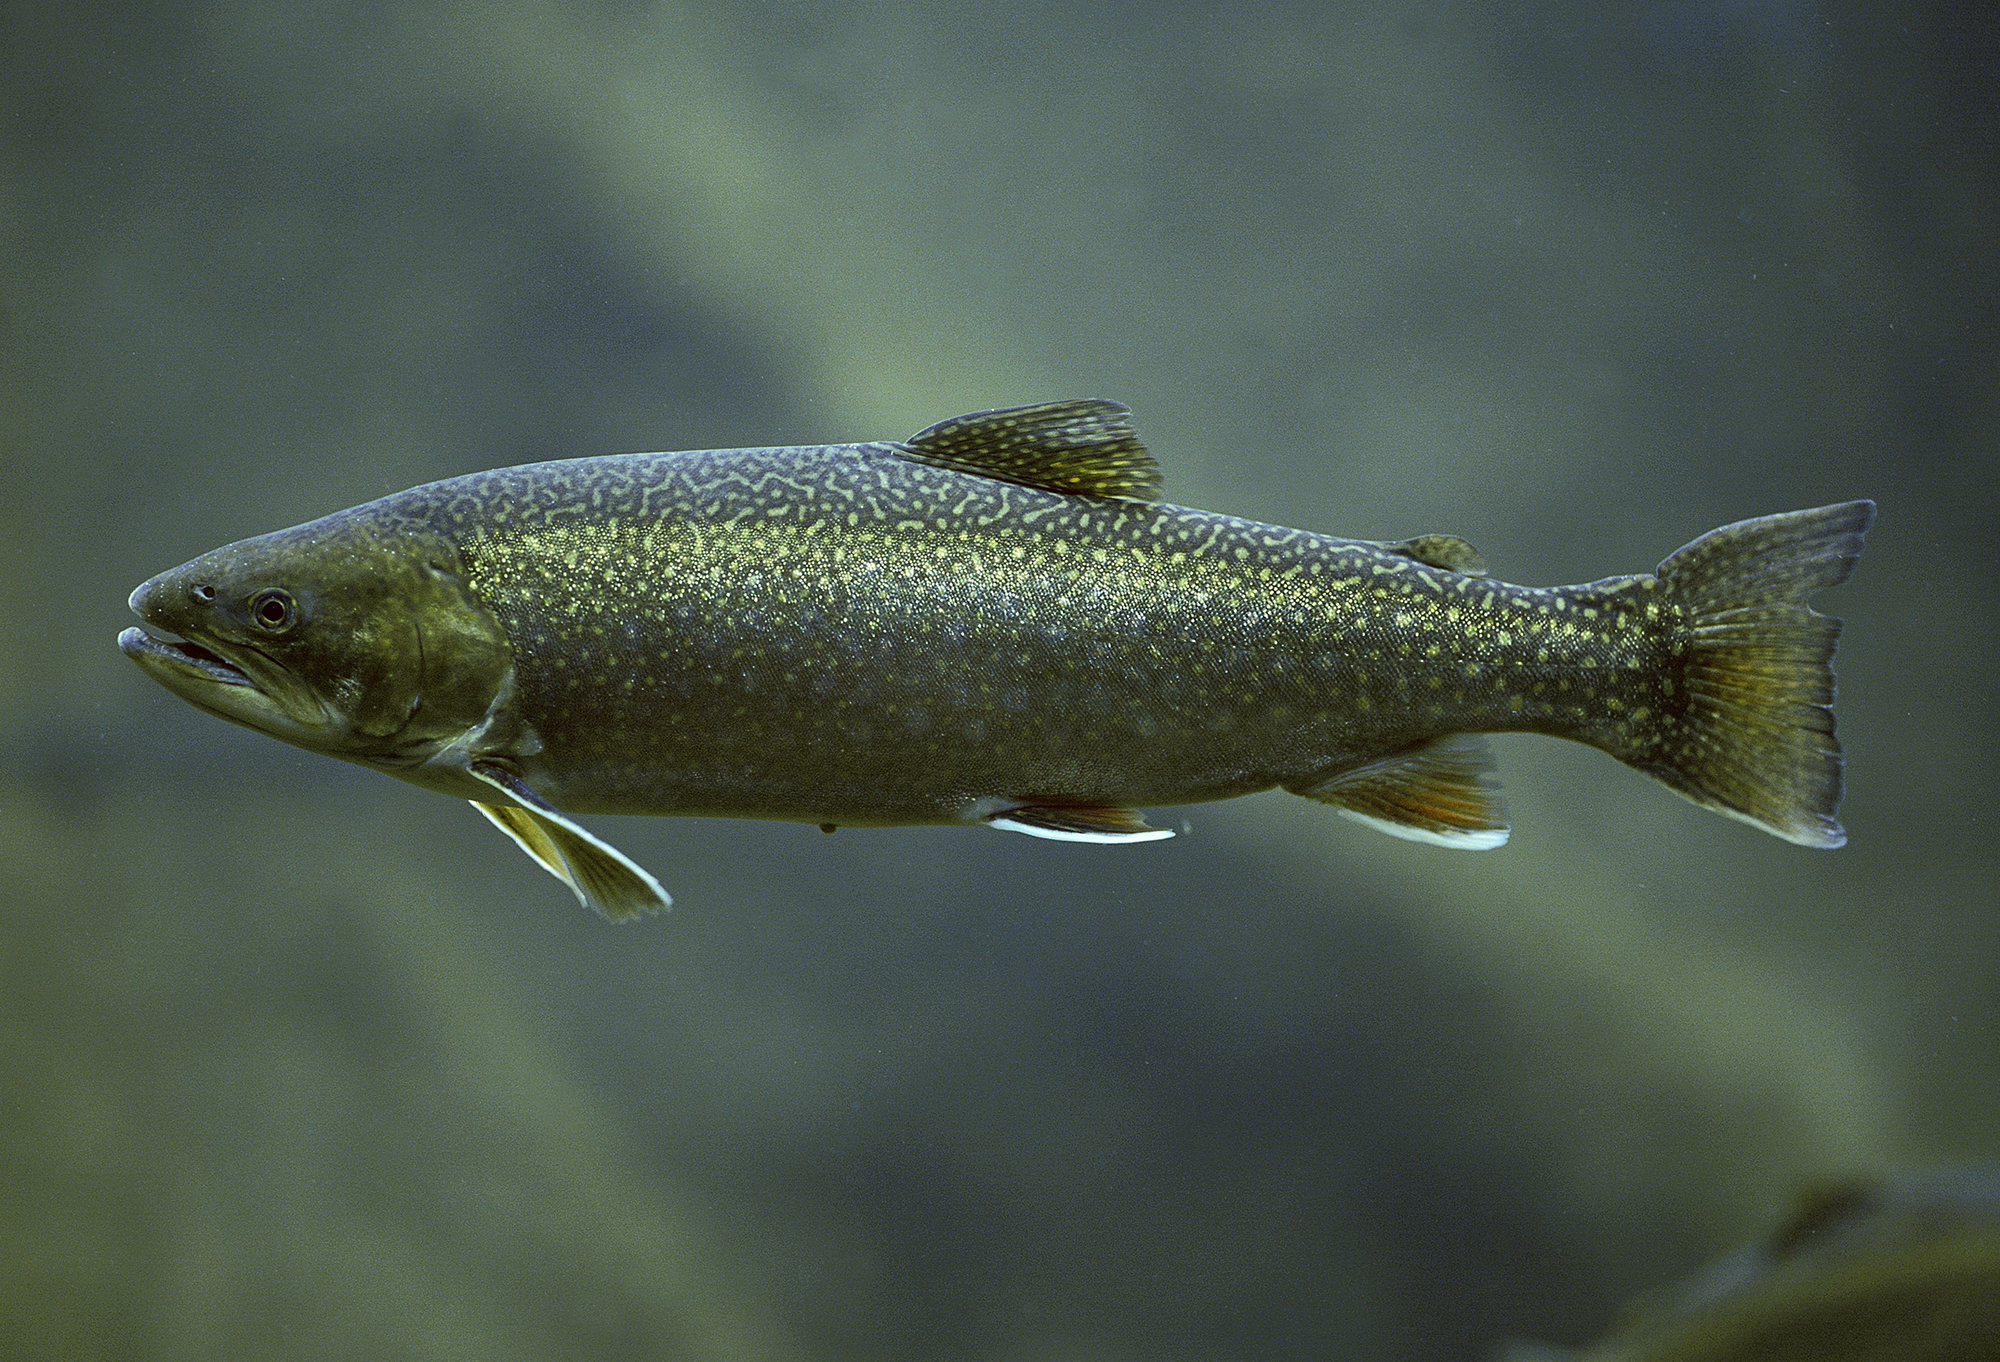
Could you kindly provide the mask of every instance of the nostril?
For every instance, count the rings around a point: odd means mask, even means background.
[[[190,593],[195,599],[204,603],[212,602],[215,598],[216,592],[212,584],[204,583],[196,583],[190,589]]]

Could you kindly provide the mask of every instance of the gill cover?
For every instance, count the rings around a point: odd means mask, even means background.
[[[285,531],[225,546],[148,581],[133,594],[130,604],[148,626],[178,639],[129,628],[120,637],[120,647],[167,688],[207,711],[302,747],[367,765],[464,798],[594,910],[615,921],[670,907],[671,899],[652,875],[547,803],[499,753],[536,745],[511,709],[513,652],[501,624],[466,584],[456,544],[428,526],[377,502]]]

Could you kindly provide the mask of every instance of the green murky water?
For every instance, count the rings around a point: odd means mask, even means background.
[[[1991,26],[1914,6],[1561,5],[1508,19],[1477,5],[1216,9],[445,4],[17,10],[0,20],[0,1294],[8,1356],[82,1358],[1189,1359],[1476,1359],[1510,1336],[1588,1340],[1626,1298],[1770,1223],[1802,1179],[2000,1158],[1991,526],[2000,425]],[[1853,583],[1819,602],[1849,620],[1840,665],[1849,847],[1810,853],[1700,812],[1599,754],[1526,738],[1497,742],[1516,834],[1504,852],[1466,856],[1392,842],[1282,795],[1167,813],[1191,835],[1139,848],[1064,847],[972,830],[818,832],[790,825],[599,821],[675,890],[677,912],[630,930],[592,920],[463,806],[222,726],[151,685],[112,645],[132,585],[198,551],[434,477],[562,454],[893,437],[977,407],[1087,394],[1130,402],[1178,501],[1363,538],[1464,534],[1505,579],[1546,584],[1641,570],[1696,533],[1741,516],[1872,495],[1883,516]]]

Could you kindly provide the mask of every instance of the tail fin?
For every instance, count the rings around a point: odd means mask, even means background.
[[[1803,603],[1814,591],[1839,584],[1848,577],[1876,512],[1869,500],[1740,521],[1705,534],[1672,554],[1656,570],[1665,594],[1692,615],[1683,681],[1685,712],[1643,768],[1691,800],[1801,845],[1831,849],[1845,844],[1845,833],[1834,816],[1842,794],[1842,752],[1834,734],[1832,661],[1841,621],[1817,614]]]

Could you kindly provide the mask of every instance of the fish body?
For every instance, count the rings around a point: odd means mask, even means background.
[[[1443,733],[1530,727],[1625,747],[1627,715],[1652,700],[1660,647],[1625,623],[1643,612],[1648,578],[1578,592],[1514,587],[1437,568],[1384,548],[1174,506],[1062,495],[910,462],[885,445],[632,456],[532,465],[418,490],[400,510],[427,513],[461,544],[469,587],[490,608],[513,647],[518,713],[541,747],[517,755],[530,784],[575,812],[743,816],[866,825],[972,822],[1025,801],[1089,807],[1188,803],[1315,781]]]
[[[1864,502],[1748,522],[1704,536],[1650,574],[1549,589],[1494,581],[1469,545],[1442,535],[1390,544],[1341,539],[1158,502],[1157,470],[1116,403],[1084,401],[971,414],[898,442],[609,456],[503,468],[431,484],[205,555],[140,587],[133,609],[179,644],[128,629],[124,649],[170,688],[219,715],[472,801],[595,906],[622,916],[663,890],[568,815],[622,813],[791,819],[830,826],[981,822],[1077,841],[1158,838],[1134,810],[1287,787],[1403,836],[1472,848],[1498,845],[1507,831],[1475,733],[1530,730],[1593,744],[1703,802],[1806,845],[1837,845],[1840,768],[1830,715],[1834,623],[1804,608],[1805,593],[1845,578],[1873,510]],[[581,886],[577,856],[610,881]]]

